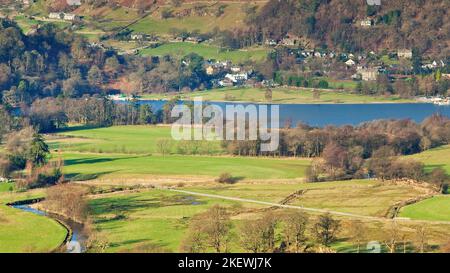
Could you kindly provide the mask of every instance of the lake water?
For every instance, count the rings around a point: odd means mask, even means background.
[[[314,126],[318,126],[322,127],[328,125],[334,125],[338,126],[345,125],[357,125],[366,122],[381,119],[411,119],[417,122],[421,122],[426,118],[437,113],[450,117],[450,106],[441,106],[429,103],[417,103],[405,104],[390,103],[386,104],[280,104],[280,125],[284,125],[285,121],[290,120],[294,125],[301,122]],[[154,111],[161,109],[166,102],[162,101],[142,100],[140,104],[147,104],[151,105]],[[226,105],[237,104],[248,105],[248,103],[209,102],[219,106],[224,110]]]

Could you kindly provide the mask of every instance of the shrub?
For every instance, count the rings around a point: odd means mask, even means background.
[[[229,173],[222,173],[217,179],[216,181],[220,183],[228,184],[232,184],[236,182],[238,180]]]

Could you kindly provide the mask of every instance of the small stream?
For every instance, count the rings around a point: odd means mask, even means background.
[[[64,245],[61,246],[62,250],[60,251],[67,253],[82,253],[86,251],[85,244],[87,238],[84,232],[83,225],[61,216],[52,213],[48,213],[32,207],[29,205],[23,204],[25,205],[12,205],[12,207],[24,211],[38,215],[42,216],[46,216],[51,218],[61,223],[66,227],[70,228],[71,232],[71,236],[67,240]]]

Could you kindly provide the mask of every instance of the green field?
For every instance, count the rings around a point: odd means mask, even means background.
[[[450,196],[438,196],[428,199],[422,201],[402,208],[400,213],[400,217],[404,217],[419,220],[447,221],[450,221]]]
[[[165,7],[160,8],[158,11],[130,26],[130,29],[136,32],[151,33],[161,35],[166,35],[171,33],[171,30],[175,28],[188,31],[198,31],[202,33],[212,32],[214,28],[218,28],[222,30],[229,30],[230,28],[234,28],[245,25],[244,19],[245,15],[241,3],[223,2],[226,6],[222,15],[218,17],[210,15],[206,16],[191,15],[179,18],[175,18],[161,19],[161,12]],[[174,12],[193,7],[196,4],[186,3],[178,8],[173,8]],[[216,3],[211,3],[217,7]]]
[[[154,189],[131,193],[119,193],[95,197],[90,201],[90,205],[94,222],[100,233],[110,245],[107,252],[125,252],[129,251],[150,252],[180,252],[180,244],[186,235],[191,218],[216,204],[227,207],[232,214],[231,218],[234,225],[232,239],[229,250],[233,252],[242,251],[239,241],[239,227],[242,220],[259,218],[264,211],[258,210],[268,207],[246,202],[225,200],[218,198],[202,197],[162,190]],[[369,189],[368,193],[360,201],[355,203],[351,212],[359,212],[371,215],[372,207],[382,207],[386,209],[396,200],[403,200],[416,193],[405,191],[408,189],[401,186],[385,186],[373,181],[348,181],[344,182],[285,184],[252,184],[240,183],[230,186],[200,186],[181,188],[190,191],[209,193],[274,202],[278,202],[294,191],[301,189],[315,191],[320,200],[328,199],[327,204],[334,204],[332,208],[339,211],[344,211],[356,197],[352,197],[346,201],[350,191],[356,195],[364,189]],[[369,221],[364,223],[366,240],[375,240],[380,241],[384,239],[389,225],[383,221]],[[333,248],[342,252],[355,252],[355,247],[349,239],[352,234],[344,228],[339,235],[340,240],[333,244]],[[447,239],[448,227],[436,225],[426,227],[433,231],[430,235],[430,243],[443,242]],[[405,225],[403,231],[413,236],[415,225]],[[283,209],[271,210],[280,217],[289,210]],[[280,240],[281,225],[278,225],[276,237]],[[341,218],[341,222],[344,227],[348,224],[349,219]],[[315,214],[311,214],[310,225],[314,222]],[[340,210],[340,202],[347,202]],[[374,195],[373,200],[368,195]],[[381,196],[380,200],[376,199]]]
[[[14,183],[10,183],[0,182],[0,193],[10,191],[10,189],[14,189]]]
[[[420,195],[420,192],[407,186],[391,185],[382,183],[375,180],[355,180],[351,181],[326,182],[318,183],[282,184],[249,184],[239,183],[235,185],[210,187],[197,187],[191,190],[196,191],[220,195],[278,203],[290,194],[297,191],[302,190],[306,191],[300,197],[293,200],[290,204],[304,207],[317,208],[362,215],[384,217],[390,206],[397,202]]]
[[[49,24],[50,23],[55,25],[60,28],[62,28],[66,27],[71,24],[61,21],[42,21],[35,19],[31,19],[23,15],[19,15],[14,17],[14,19],[25,34],[26,34],[34,28],[35,28],[39,25],[45,24]]]
[[[190,53],[195,53],[207,59],[212,59],[222,61],[229,60],[236,64],[239,63],[244,63],[249,61],[258,62],[264,61],[267,57],[269,50],[264,48],[250,48],[243,50],[229,50],[206,44],[197,44],[186,42],[181,42],[177,43],[167,43],[154,48],[141,49],[140,54],[144,56],[161,56],[168,55],[180,57],[184,57]]]
[[[180,155],[178,149],[179,142],[171,140],[170,127],[158,126],[116,126],[107,128],[89,129],[73,127],[59,133],[60,136],[49,140],[50,147],[59,151],[52,154],[56,157],[60,152],[65,160],[65,173],[70,177],[81,175],[85,177],[102,177],[109,178],[114,177],[131,178],[148,177],[152,175],[183,175],[215,177],[226,171],[239,178],[254,179],[269,179],[300,178],[304,176],[304,172],[310,161],[306,159],[285,159],[263,158],[219,156]],[[202,154],[214,154],[223,153],[219,142],[204,141],[199,144],[198,152]],[[161,138],[169,140],[171,154],[162,155],[156,145]]]
[[[171,127],[167,126],[113,126],[115,127],[99,128],[70,127],[66,130],[59,133],[61,135],[66,137],[64,138],[49,139],[50,148],[59,149],[63,151],[72,151],[98,153],[127,153],[140,154],[159,153],[157,146],[158,141],[166,140],[170,142],[169,152],[173,153],[177,153],[177,143],[171,139]],[[198,143],[201,147],[210,149],[210,153],[216,154],[221,152],[220,142],[213,142],[203,143]]]
[[[181,241],[185,236],[189,223],[189,219],[196,214],[203,212],[213,205],[218,205],[225,206],[232,209],[234,207],[241,208],[236,202],[194,197],[187,195],[158,190],[152,190],[139,193],[123,194],[95,199],[90,202],[90,206],[92,210],[92,215],[102,235],[106,237],[110,245],[108,252],[126,251],[137,249],[142,252],[153,251],[178,252]]]
[[[55,221],[49,218],[22,211],[18,209],[7,207],[5,203],[43,196],[43,192],[39,190],[37,191],[21,193],[12,193],[3,191],[5,188],[2,182],[0,185],[0,253],[34,252],[48,252],[54,250],[59,247],[64,240],[67,232],[65,228]]]
[[[172,155],[168,156],[154,155],[150,156],[142,155],[106,154],[74,153],[63,153],[63,158],[65,162],[64,173],[69,176],[84,175],[90,175],[94,177],[110,178],[119,179],[152,177],[152,175],[197,176],[216,178],[222,173],[227,172],[240,179],[271,179],[300,178],[304,176],[304,172],[310,161],[305,159],[283,159],[228,157],[196,156],[184,156]]]
[[[427,169],[431,171],[433,169],[437,167],[441,167],[445,169],[449,175],[450,173],[450,145],[445,145],[447,146],[443,146],[426,151],[419,154],[414,155],[407,157],[418,160],[422,162],[426,165]]]
[[[313,96],[313,91],[310,89],[298,89],[281,87],[272,89],[272,100],[268,101],[265,97],[266,89],[252,88],[227,88],[178,94],[158,94],[144,95],[142,99],[169,99],[175,96],[180,96],[181,99],[190,100],[196,97],[201,97],[205,100],[210,101],[230,101],[249,102],[262,103],[291,104],[320,104],[343,103],[351,103],[355,104],[364,103],[410,103],[415,101],[413,100],[401,99],[395,96],[387,97],[378,97],[354,94],[345,91],[325,90],[321,90],[319,98]]]

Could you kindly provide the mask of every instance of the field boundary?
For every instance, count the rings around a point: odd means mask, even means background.
[[[289,205],[249,199],[243,198],[218,195],[203,193],[196,192],[171,188],[158,187],[157,189],[193,195],[211,198],[242,202],[264,205],[275,208],[275,207],[282,208],[302,210],[304,211],[316,213],[328,213],[332,215],[339,216],[369,220],[376,221],[397,221],[415,223],[432,223],[437,224],[450,225],[450,221],[436,221],[420,220],[416,220],[405,218],[387,218],[371,216],[348,213],[329,210],[324,209],[312,208],[300,206]]]

